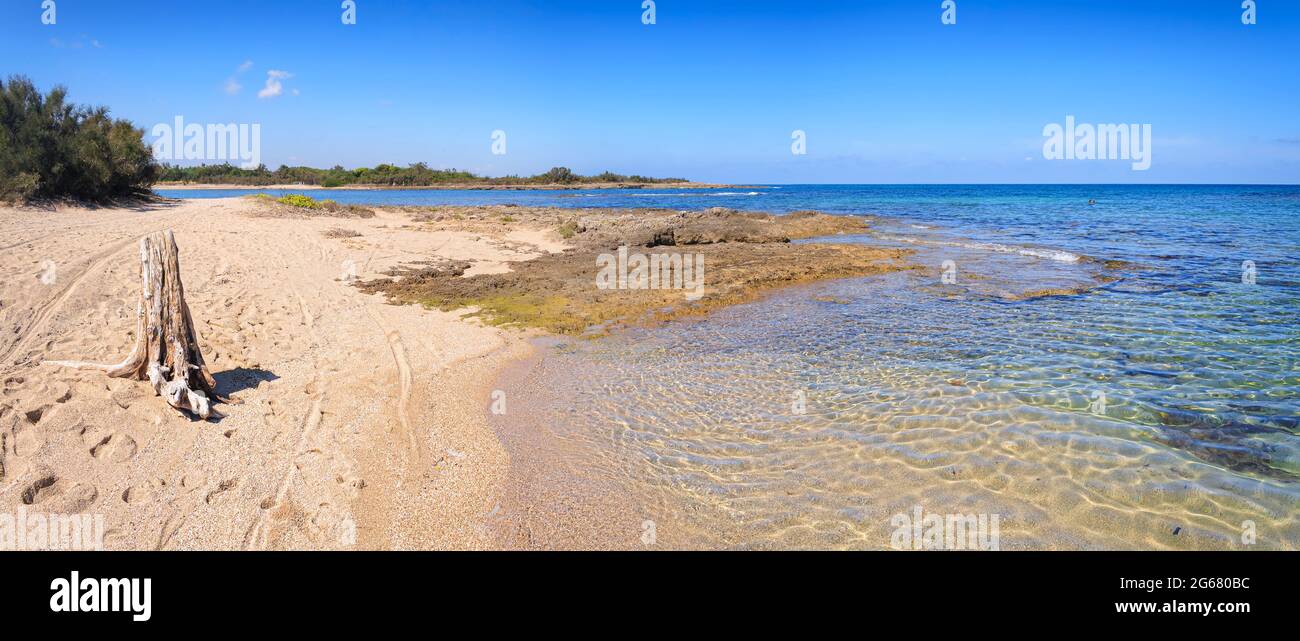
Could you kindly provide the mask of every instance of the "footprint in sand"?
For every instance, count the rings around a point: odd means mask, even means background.
[[[206,484],[206,476],[201,472],[193,472],[183,475],[180,481],[180,487],[185,489],[186,492],[191,492]]]
[[[121,463],[129,460],[134,457],[137,451],[137,443],[132,437],[119,433],[113,433],[104,437],[89,449],[89,453],[96,459],[116,463]]]
[[[50,388],[51,395],[55,396],[55,403],[61,404],[66,403],[73,398],[73,392],[70,386],[64,383],[56,383]]]
[[[205,497],[205,503],[212,504],[215,499],[227,491],[233,488],[237,485],[237,479],[230,479],[220,482],[216,488],[208,493]]]
[[[34,454],[44,445],[44,441],[38,429],[30,427],[16,432],[14,439],[13,448],[15,456],[22,457],[28,457]]]
[[[24,418],[32,425],[38,424],[44,416],[46,411],[50,408],[50,405],[45,405],[37,408],[24,411],[23,414]]]
[[[128,487],[122,492],[121,499],[123,502],[129,504],[141,502],[147,502],[153,497],[155,489],[151,483],[147,482],[142,484]]]
[[[76,484],[62,494],[57,503],[56,511],[65,514],[72,514],[85,513],[94,503],[98,497],[98,490],[93,486],[85,484]]]
[[[61,492],[61,488],[57,487],[59,477],[52,475],[43,476],[23,490],[21,497],[22,502],[27,505],[34,505],[42,503],[58,496]]]
[[[5,379],[3,386],[3,394],[6,396],[10,396],[16,394],[20,386],[22,386],[25,381],[23,377],[14,376]]]
[[[126,387],[110,392],[109,397],[117,406],[123,409],[129,409],[133,403],[145,397],[144,392],[134,387]]]
[[[75,403],[57,403],[43,405],[35,409],[28,409],[20,413],[20,425],[25,422],[29,426],[38,426],[42,433],[65,432],[75,430],[82,426],[82,418],[85,413],[84,408]]]

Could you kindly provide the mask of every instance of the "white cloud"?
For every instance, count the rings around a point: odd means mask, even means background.
[[[49,43],[56,48],[61,48],[82,49],[88,46],[96,48],[103,48],[103,45],[96,39],[90,38],[85,34],[79,34],[76,38],[66,41],[56,38],[50,38]]]
[[[251,68],[254,63],[250,60],[246,60],[238,66],[235,73],[227,79],[224,85],[224,91],[230,95],[235,95],[239,93],[243,87],[237,80],[237,78]]]
[[[280,96],[283,92],[283,86],[282,81],[292,77],[292,74],[284,71],[271,69],[267,73],[267,78],[265,86],[258,92],[258,98],[271,98]]]

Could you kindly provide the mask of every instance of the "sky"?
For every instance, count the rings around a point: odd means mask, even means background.
[[[1255,24],[1243,24],[1242,0],[956,0],[956,24],[943,24],[943,0],[770,1],[766,0],[656,0],[653,24],[645,24],[642,0],[541,1],[503,0],[356,0],[356,24],[343,24],[342,0],[213,1],[54,0],[55,24],[42,24],[42,0],[0,0],[0,76],[25,75],[43,89],[63,84],[74,102],[106,106],[147,131],[156,123],[258,123],[264,164],[354,167],[418,162],[490,175],[531,174],[562,165],[584,174],[609,171],[717,182],[786,183],[1298,183],[1300,172],[1300,0],[1257,0]],[[1044,158],[1045,128],[1069,117],[1080,123],[1150,125],[1151,168],[1138,172],[1128,160],[1059,160]],[[493,154],[492,133],[505,132],[505,154]],[[805,153],[792,153],[795,131],[803,132]]]

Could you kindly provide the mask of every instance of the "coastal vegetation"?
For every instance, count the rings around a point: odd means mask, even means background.
[[[282,217],[304,217],[312,215],[359,218],[371,218],[375,216],[373,210],[358,205],[342,204],[330,199],[317,200],[309,196],[298,194],[288,194],[277,198],[264,192],[246,197],[269,206],[263,213],[267,215]]]
[[[639,175],[626,175],[609,172],[588,176],[580,175],[565,167],[554,167],[545,172],[531,176],[483,177],[464,170],[431,168],[425,163],[415,163],[404,167],[388,164],[350,169],[337,166],[327,169],[281,166],[273,171],[263,165],[253,169],[244,169],[230,164],[186,166],[164,165],[157,179],[162,182],[259,186],[281,184],[296,184],[335,187],[349,186],[424,187],[447,185],[557,185],[602,183],[606,184],[629,183],[675,183],[688,182],[682,178],[652,178]]]
[[[151,151],[143,142],[144,132],[128,121],[111,117],[107,108],[76,105],[67,101],[66,88],[56,87],[43,95],[27,77],[13,76],[6,81],[0,80],[0,201],[22,202],[56,199],[94,201],[99,202],[146,195],[159,172]]]

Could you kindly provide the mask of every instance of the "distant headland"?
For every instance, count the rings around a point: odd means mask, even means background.
[[[728,187],[732,185],[693,182],[683,178],[655,178],[638,175],[624,175],[606,171],[595,175],[580,175],[565,167],[554,167],[544,173],[528,176],[485,177],[467,171],[452,169],[432,169],[424,163],[413,163],[404,168],[389,164],[349,169],[338,166],[328,169],[282,166],[273,171],[263,166],[253,169],[244,169],[231,164],[186,166],[162,165],[154,188],[222,189],[255,188],[332,189],[473,189],[496,190],[525,189],[635,189],[650,186],[658,188],[705,188]]]

